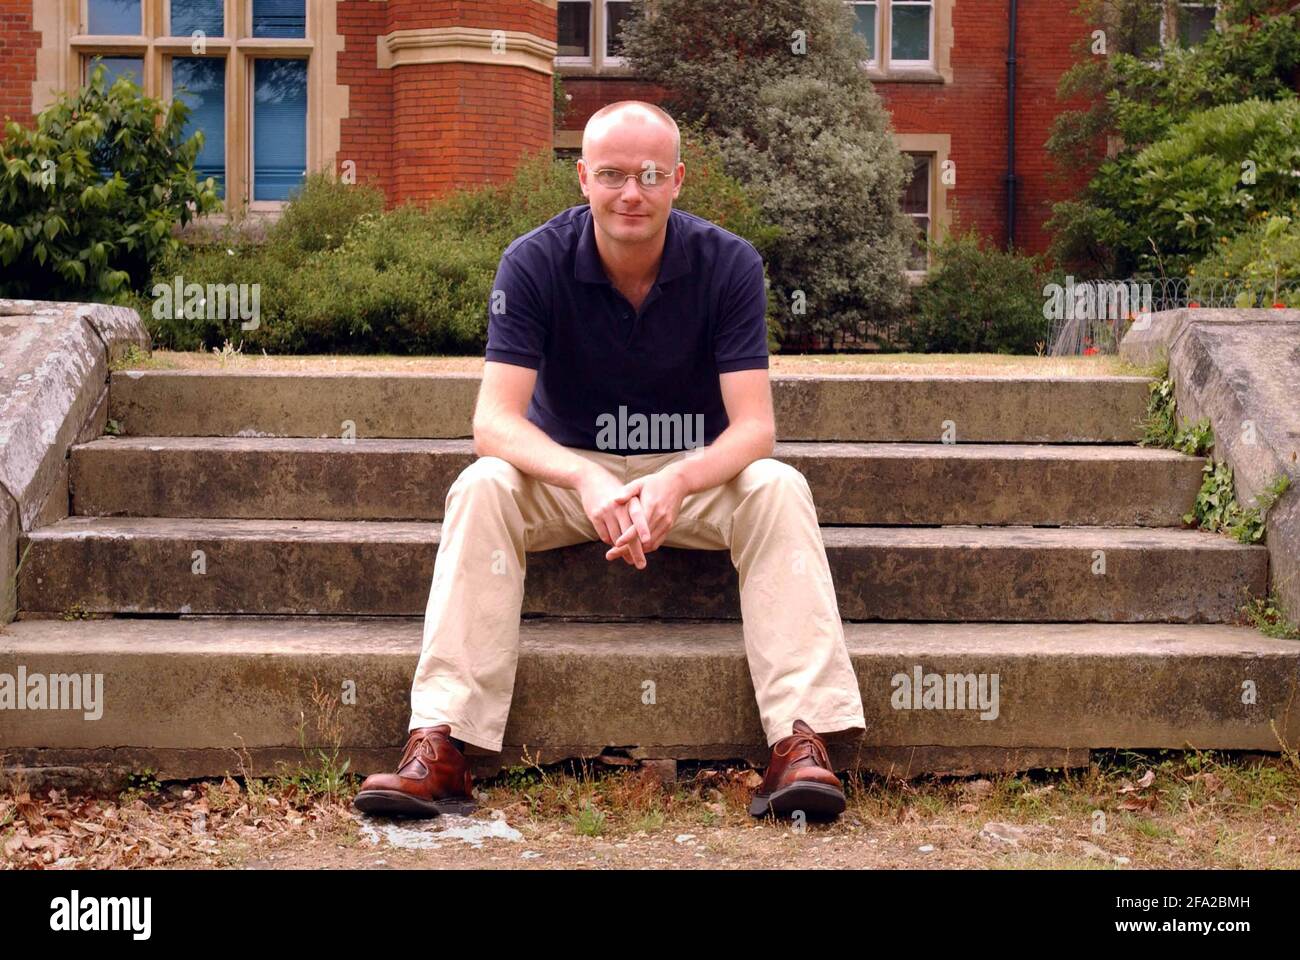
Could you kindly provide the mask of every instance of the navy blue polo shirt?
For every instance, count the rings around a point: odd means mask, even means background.
[[[486,359],[534,368],[539,374],[525,417],[561,445],[628,455],[691,449],[713,442],[729,423],[719,384],[719,373],[768,367],[765,282],[762,258],[751,243],[707,220],[673,208],[670,213],[658,277],[638,312],[611,283],[598,256],[590,207],[584,204],[569,209],[513,241],[502,255],[490,301]]]

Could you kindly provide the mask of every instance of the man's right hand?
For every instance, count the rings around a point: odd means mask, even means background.
[[[603,542],[610,546],[627,530],[635,525],[630,513],[631,504],[638,501],[634,498],[620,503],[617,498],[624,494],[626,486],[605,468],[593,464],[593,469],[587,472],[577,486],[585,512]],[[631,556],[627,553],[622,554],[624,561],[642,570],[647,566],[639,535],[630,541]]]

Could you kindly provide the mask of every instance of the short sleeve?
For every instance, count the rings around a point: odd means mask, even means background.
[[[488,309],[488,334],[485,359],[538,369],[543,358],[549,323],[548,311],[540,290],[518,255],[509,251],[502,256],[489,298]]]
[[[714,337],[715,362],[718,373],[769,367],[766,317],[767,297],[762,257],[750,247],[752,257],[733,277],[723,297]]]

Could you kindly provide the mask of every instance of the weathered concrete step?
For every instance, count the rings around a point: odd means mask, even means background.
[[[956,442],[1133,442],[1142,435],[1138,422],[1146,409],[1149,381],[1140,377],[972,377],[968,376],[773,375],[771,385],[779,440],[939,441],[947,431]],[[349,430],[360,438],[469,438],[474,404],[481,378],[478,373],[316,373],[134,370],[114,372],[110,388],[110,415],[133,435],[232,436],[241,434],[337,438]]]
[[[1200,531],[1156,529],[993,527],[822,527],[822,533],[843,619],[1150,622],[1230,622],[1249,597],[1265,593],[1268,551]],[[33,544],[20,575],[19,602],[22,610],[146,613],[339,614],[411,615],[425,612],[441,524],[411,522],[70,517],[24,536],[20,551]],[[604,559],[605,544],[592,542],[528,554],[523,613],[617,618],[674,617],[739,618],[738,580],[728,550],[659,550],[649,556],[646,571]]]
[[[1300,733],[1300,712],[1290,709],[1300,668],[1300,644],[1267,638],[1253,629],[1210,625],[940,624],[846,624],[846,642],[858,676],[867,727],[860,744],[831,744],[837,768],[860,764],[905,775],[922,773],[932,765],[967,771],[1074,763],[1094,748],[1278,749],[1278,736],[1293,744]],[[0,631],[0,672],[12,677],[87,674],[103,677],[102,695],[92,710],[12,710],[0,726],[0,750],[13,762],[33,766],[105,762],[157,770],[164,779],[238,772],[237,750],[247,748],[257,773],[274,771],[275,761],[302,762],[298,726],[304,718],[309,747],[333,745],[319,742],[312,689],[356,695],[336,708],[340,744],[355,773],[391,769],[406,737],[410,685],[421,639],[420,619],[195,618],[178,620],[18,621]],[[706,622],[625,624],[524,621],[515,690],[502,754],[471,752],[482,775],[516,759],[523,745],[546,763],[620,746],[633,756],[768,761],[739,624]],[[984,675],[984,709],[959,708],[948,675]],[[942,699],[907,698],[901,677],[914,678],[919,669],[923,692],[932,673],[944,678]],[[653,704],[643,702],[647,679],[654,682]]]
[[[809,481],[823,524],[1005,524],[1133,526],[1177,526],[1196,498],[1204,460],[1168,450],[1118,445],[780,442],[774,456],[797,467]],[[73,447],[71,458],[72,514],[91,516],[158,516],[399,520],[441,520],[448,489],[460,471],[476,459],[470,440],[356,440],[292,438],[108,437]]]

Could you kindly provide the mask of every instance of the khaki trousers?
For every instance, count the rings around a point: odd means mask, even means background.
[[[515,682],[527,553],[600,539],[583,509],[578,491],[538,481],[500,457],[484,456],[463,470],[449,489],[424,624],[422,652],[413,682],[410,729],[448,723],[453,737],[490,751],[500,751]],[[790,734],[794,719],[802,719],[821,734],[865,730],[861,693],[850,661],[811,490],[799,470],[771,457],[749,463],[732,481],[687,496],[663,546],[712,550],[729,548],[738,576],[747,660],[768,745]],[[626,483],[688,455],[684,450],[626,456],[578,448],[565,448],[603,466]],[[653,575],[655,553],[649,553],[642,575]]]

